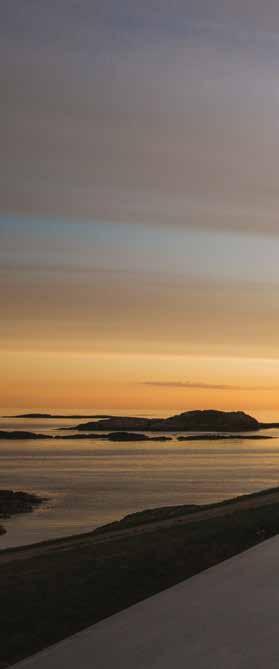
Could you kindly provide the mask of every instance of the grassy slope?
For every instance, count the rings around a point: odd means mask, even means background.
[[[109,536],[94,533],[59,542],[49,542],[47,551],[31,552],[27,550],[5,552],[0,556],[1,626],[0,668],[4,667],[95,622],[189,577],[279,532],[279,488],[271,492],[241,498],[234,502],[207,507],[203,518],[201,512],[176,517],[171,525],[168,509],[165,527],[160,511],[160,523],[149,524],[147,529],[144,521],[140,526],[136,518],[135,528],[129,524],[122,536],[114,533]],[[216,509],[220,510],[220,515],[216,516]]]

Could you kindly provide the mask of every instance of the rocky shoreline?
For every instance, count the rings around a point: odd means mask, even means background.
[[[33,511],[33,509],[41,505],[46,500],[34,494],[24,492],[20,491],[0,490],[0,519],[3,520],[10,518],[11,516],[23,513],[29,513]],[[6,531],[2,524],[0,527],[0,535],[6,533]]]

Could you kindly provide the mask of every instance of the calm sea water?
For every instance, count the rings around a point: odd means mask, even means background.
[[[4,521],[8,533],[0,537],[0,549],[83,532],[119,518],[128,513],[148,508],[176,504],[207,503],[266,488],[279,485],[279,430],[268,430],[275,438],[269,441],[261,440],[257,441],[249,440],[209,442],[178,442],[173,434],[173,441],[162,443],[113,443],[92,439],[70,442],[53,442],[49,440],[31,442],[0,441],[0,488],[33,492],[48,498],[48,502],[38,510]],[[76,420],[48,420],[6,419],[1,418],[0,429],[22,429],[50,434],[57,433],[58,427],[76,425]],[[157,415],[141,411],[123,412],[126,415]],[[262,414],[258,416],[263,420],[268,418]]]

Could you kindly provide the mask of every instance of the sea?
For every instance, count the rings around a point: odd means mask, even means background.
[[[47,499],[45,503],[31,513],[21,514],[0,522],[8,532],[0,537],[0,550],[90,531],[97,527],[121,518],[130,513],[151,508],[182,504],[206,504],[265,489],[279,485],[279,428],[260,432],[274,436],[272,440],[223,440],[216,442],[196,441],[178,442],[174,433],[170,442],[140,442],[114,443],[103,440],[54,441],[50,439],[35,441],[0,441],[0,489],[19,490],[34,493]],[[12,417],[17,411],[2,409],[1,414],[10,416],[0,418],[0,430],[24,430],[56,436],[60,428],[71,428],[81,421],[70,419],[25,419]],[[154,417],[172,415],[180,411],[153,412],[142,410],[103,411],[78,409],[70,412],[78,414],[95,414],[132,415]],[[249,410],[251,414],[263,421],[279,420],[279,414]],[[47,409],[43,412],[66,413],[65,411]]]

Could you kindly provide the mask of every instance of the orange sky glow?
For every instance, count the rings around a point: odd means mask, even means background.
[[[0,30],[0,81],[3,103],[0,142],[5,167],[0,185],[0,406],[4,408],[129,409],[168,411],[207,408],[271,411],[279,419],[279,258],[278,123],[279,7],[274,3],[220,2],[161,2],[157,11],[154,3],[104,0],[94,12],[95,2],[71,3],[61,0],[55,10],[47,3],[27,3],[21,11],[12,1],[5,4]]]

